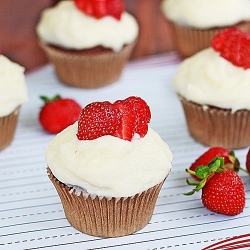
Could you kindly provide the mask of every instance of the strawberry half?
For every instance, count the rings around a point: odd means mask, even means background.
[[[82,109],[80,105],[74,100],[70,98],[61,98],[61,95],[57,95],[52,98],[49,98],[45,96],[41,96],[40,98],[44,101],[44,105],[41,109],[39,115],[39,119],[40,123],[45,130],[50,133],[58,133],[60,132],[67,127],[77,121],[77,120]]]
[[[208,165],[211,160],[215,157],[223,157],[224,159],[224,168],[230,169],[236,171],[236,172],[239,170],[240,166],[240,164],[238,160],[235,156],[234,152],[222,147],[211,147],[199,157],[192,163],[189,169],[195,172],[197,166],[206,165]],[[197,180],[200,180],[200,178],[195,175],[191,175]]]
[[[131,140],[134,134],[136,133],[143,137],[145,136],[148,130],[148,124],[150,121],[151,117],[151,113],[149,107],[145,101],[138,97],[132,96],[122,101],[117,101],[113,104],[118,107],[122,115],[121,123],[115,135],[116,136],[123,139],[127,140]]]
[[[246,199],[245,194],[244,185],[241,179],[235,171],[224,169],[224,159],[221,157],[216,157],[206,166],[197,166],[195,173],[189,170],[185,170],[190,174],[198,176],[202,181],[191,181],[187,179],[187,184],[196,186],[193,190],[184,195],[191,195],[200,190],[202,190],[202,197],[201,197],[203,205],[208,209],[217,213],[228,215],[236,215],[242,212],[245,206]]]
[[[78,131],[77,136],[79,140],[92,140],[105,135],[113,135],[117,131],[120,120],[120,111],[109,102],[105,101],[106,102],[95,102],[88,105],[83,109],[78,120]]]
[[[77,136],[79,140],[92,140],[105,135],[111,135],[126,140],[131,141],[135,133],[139,133],[140,137],[144,137],[148,130],[148,123],[150,122],[151,116],[150,110],[147,104],[144,100],[139,97],[131,96],[124,100],[119,100],[112,104],[109,102],[95,102],[88,105],[83,109],[79,118],[78,123],[78,131]]]
[[[124,3],[123,1],[119,0],[107,0],[106,9],[107,7],[107,13],[112,16],[116,18],[118,20],[120,20],[121,16],[121,15],[123,12],[125,8]]]
[[[87,15],[91,16],[97,19],[107,16],[112,16],[118,20],[120,20],[121,16],[124,11],[125,7],[124,6],[124,2],[121,0],[74,0],[74,2],[77,8],[82,11]]]
[[[250,59],[249,61],[250,53],[250,35],[244,32],[237,28],[228,28],[230,29],[226,29],[219,33],[214,36],[212,40],[211,45],[215,51],[218,51],[222,57],[229,61],[236,66],[242,67],[242,68],[246,69],[250,68]]]

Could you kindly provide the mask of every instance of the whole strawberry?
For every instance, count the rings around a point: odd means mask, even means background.
[[[144,100],[139,97],[131,96],[123,100],[119,100],[113,103],[113,104],[107,101],[103,102],[94,102],[86,106],[82,111],[79,117],[78,122],[78,127],[77,138],[80,140],[92,140],[105,135],[109,135],[117,137],[126,140],[131,141],[135,133],[139,134],[141,138],[144,137],[148,130],[148,123],[150,122],[151,116],[150,110],[147,104]]]
[[[224,170],[224,159],[220,157],[216,157],[206,166],[197,166],[195,173],[190,173],[199,177],[201,180],[200,182],[196,182],[187,180],[188,185],[195,185],[195,188],[190,192],[185,195],[191,195],[197,191],[202,190],[202,195],[201,197],[203,205],[208,209],[214,212],[232,216],[238,214],[242,212],[245,206],[245,192],[243,183],[241,179],[235,171],[229,170]],[[188,169],[187,172],[190,172]]]
[[[239,169],[240,165],[238,160],[235,156],[234,152],[222,147],[211,147],[195,160],[196,161],[192,163],[189,169],[193,171],[195,171],[196,167],[199,166],[204,165],[208,165],[211,160],[215,157],[223,157],[224,159],[225,168],[230,169],[231,169],[237,172]],[[200,180],[196,175],[192,175],[195,179]]]
[[[247,153],[246,160],[246,169],[249,175],[250,175],[250,148],[249,148]]]
[[[80,105],[74,100],[70,98],[61,98],[60,94],[53,97],[54,98],[49,98],[45,96],[40,96],[40,98],[44,101],[44,105],[41,109],[39,115],[39,119],[40,123],[45,130],[50,133],[58,133],[60,132],[67,127],[77,121],[77,120],[82,109]]]
[[[87,15],[91,16],[97,19],[107,16],[112,16],[118,20],[120,20],[122,14],[124,10],[124,4],[123,0],[74,0],[76,6]]]

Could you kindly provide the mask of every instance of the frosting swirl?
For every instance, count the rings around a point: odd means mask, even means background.
[[[107,16],[99,19],[86,15],[76,7],[73,1],[62,1],[52,8],[45,9],[42,13],[40,20],[37,26],[37,33],[40,39],[43,43],[56,45],[64,48],[80,50],[92,48],[96,46],[101,46],[112,49],[112,50],[117,52],[121,50],[125,44],[130,44],[135,41],[138,35],[139,28],[135,18],[126,12],[123,12],[120,21],[111,16]]]
[[[0,117],[6,116],[10,114],[19,106],[27,101],[28,101],[27,88],[25,83],[24,68],[18,64],[11,61],[6,57],[4,55],[0,55]]]
[[[212,105],[220,108],[231,109],[233,112],[237,110],[244,109],[250,110],[250,104],[249,100],[250,92],[250,69],[245,70],[244,68],[235,66],[233,64],[222,57],[215,51],[211,48],[207,48],[191,57],[186,59],[180,64],[176,74],[173,79],[173,86],[177,93],[178,93],[186,99],[201,105]]]
[[[166,17],[170,20],[180,25],[193,27],[195,28],[206,29],[216,27],[222,27],[234,25],[242,21],[250,21],[250,0],[186,0],[164,0],[162,4],[162,10]]]
[[[50,143],[45,153],[46,162],[55,177],[62,182],[70,186],[78,186],[86,190],[89,194],[108,197],[128,197],[142,192],[164,180],[167,176],[171,169],[172,154],[168,146],[155,131],[149,128],[147,135],[141,139],[138,135],[133,138],[131,142],[112,136],[103,136],[93,140],[78,140],[76,136],[77,130],[77,122],[57,135]]]

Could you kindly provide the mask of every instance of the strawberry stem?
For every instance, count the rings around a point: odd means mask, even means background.
[[[40,96],[40,99],[44,101],[45,105],[46,104],[53,101],[61,99],[61,96],[58,94],[54,96],[55,97],[50,98],[46,96]]]
[[[195,172],[189,169],[186,170],[187,172],[200,178],[202,180],[199,182],[195,181],[191,181],[187,179],[186,180],[187,184],[190,185],[194,185],[195,187],[194,189],[187,193],[184,193],[184,195],[191,195],[200,190],[204,187],[208,179],[215,173],[217,173],[225,171],[223,168],[224,164],[224,158],[222,157],[214,157],[207,166],[203,165],[199,166],[196,167]]]

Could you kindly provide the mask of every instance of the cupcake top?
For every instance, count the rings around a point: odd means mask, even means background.
[[[78,8],[74,1],[60,1],[56,6],[47,9],[43,11],[39,22],[37,26],[37,33],[42,43],[56,45],[68,49],[74,49],[78,50],[85,49],[89,49],[98,46],[102,46],[106,48],[109,48],[116,52],[120,51],[124,45],[133,43],[138,35],[138,25],[134,17],[124,11],[123,11],[119,20],[111,15],[107,15],[101,18],[97,18],[86,13]]]
[[[0,117],[6,116],[10,114],[19,106],[27,101],[28,101],[27,90],[24,73],[25,69],[21,66],[11,61],[6,57],[4,55],[0,55]]]
[[[228,29],[217,35],[213,38],[212,47],[203,50],[189,58],[185,59],[180,65],[173,79],[173,86],[177,93],[179,94],[187,100],[202,105],[209,105],[221,108],[232,109],[233,112],[242,109],[250,110],[250,104],[249,100],[250,92],[250,65],[248,52],[244,49],[250,47],[250,39],[242,32],[236,29]]]
[[[234,25],[242,21],[250,21],[250,0],[185,0],[164,0],[162,4],[162,10],[166,17],[173,22],[183,26],[186,26],[201,29],[205,29],[217,27],[224,27]]]
[[[135,111],[129,110],[127,113],[128,108],[127,104],[132,105],[139,100],[141,106],[141,99],[133,99],[129,98],[112,104],[105,102],[105,105],[101,104],[100,110],[105,113],[108,109],[109,117],[104,123],[109,125],[106,129],[102,127],[103,114],[101,117],[99,124],[102,129],[100,130],[95,126],[93,134],[91,126],[86,124],[84,120],[93,125],[95,114],[91,114],[91,118],[89,113],[100,108],[95,105],[86,106],[83,110],[78,122],[70,126],[60,133],[52,140],[47,149],[45,155],[46,161],[54,176],[59,180],[69,186],[76,186],[80,187],[88,192],[88,194],[109,197],[128,197],[144,191],[158,184],[165,179],[171,170],[172,154],[168,146],[153,129],[148,129],[145,116],[139,118],[142,122],[130,114]],[[110,120],[110,115],[116,119],[120,119],[117,124]],[[131,124],[131,120],[135,121],[139,125]],[[131,131],[132,126],[134,128],[132,134]]]

